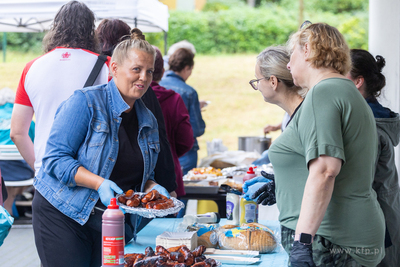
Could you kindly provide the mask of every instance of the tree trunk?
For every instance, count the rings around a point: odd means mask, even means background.
[[[304,2],[303,0],[299,0],[299,22],[298,20],[299,27],[301,26],[304,21]]]
[[[252,7],[254,8],[255,6],[256,0],[247,0],[247,4]]]

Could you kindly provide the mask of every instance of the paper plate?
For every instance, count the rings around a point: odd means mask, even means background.
[[[123,195],[125,194],[119,194],[115,197],[117,198],[117,203],[126,213],[135,214],[136,214],[143,217],[148,218],[164,217],[168,215],[177,213],[178,212],[183,208],[185,207],[184,203],[177,199],[173,197],[170,198],[173,200],[174,205],[175,206],[167,209],[156,210],[158,209],[148,209],[140,207],[130,207],[126,205],[121,203],[118,201],[118,197]],[[145,193],[139,193],[137,192],[134,194],[145,195]]]

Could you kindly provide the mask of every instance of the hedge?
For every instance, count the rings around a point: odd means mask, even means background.
[[[168,44],[169,46],[181,40],[187,40],[195,45],[197,52],[204,54],[229,53],[257,53],[261,51],[266,47],[272,45],[285,44],[291,34],[297,30],[298,26],[297,11],[272,5],[264,8],[253,9],[247,8],[223,10],[216,12],[194,12],[171,11],[169,21]],[[306,13],[304,17],[314,22],[325,22],[336,27],[342,32],[351,48],[368,48],[368,12],[334,14],[322,11],[317,13]],[[161,48],[163,46],[162,35],[158,34],[150,34],[148,40]]]
[[[233,8],[226,10],[201,12],[197,11],[170,11],[168,41],[169,46],[181,40],[187,40],[195,45],[197,52],[203,54],[232,53],[258,53],[268,46],[273,45],[285,44],[291,33],[297,30],[298,24],[298,16],[296,7],[289,8],[271,4],[256,9],[243,6],[239,8]],[[325,22],[336,27],[342,32],[351,48],[357,48],[368,49],[368,11],[361,11],[354,13],[343,13],[337,14],[321,11],[304,13],[304,18],[314,22]],[[25,33],[8,33],[8,48],[22,51],[33,50],[40,51],[43,34]],[[163,49],[163,33],[147,33],[146,37],[149,42]]]

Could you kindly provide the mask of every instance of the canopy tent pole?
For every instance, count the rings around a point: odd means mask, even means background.
[[[6,60],[6,55],[7,39],[7,33],[5,32],[3,32],[3,46],[2,44],[3,50],[3,61],[5,64]]]

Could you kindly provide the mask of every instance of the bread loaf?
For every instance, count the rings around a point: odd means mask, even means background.
[[[250,230],[250,243],[249,241],[250,246],[250,250],[255,250],[260,252],[261,253],[265,253],[272,252],[276,247],[276,242],[274,236],[269,232],[262,230]]]
[[[224,225],[222,226],[221,227],[221,228],[226,229],[230,229],[238,227],[237,225]]]
[[[238,227],[229,230],[233,232],[226,235],[227,231],[221,231],[219,234],[219,245],[221,249],[247,250],[255,250],[261,253],[265,253],[272,252],[276,247],[276,241],[274,236],[270,232],[260,229],[253,227],[246,227],[242,229]]]

